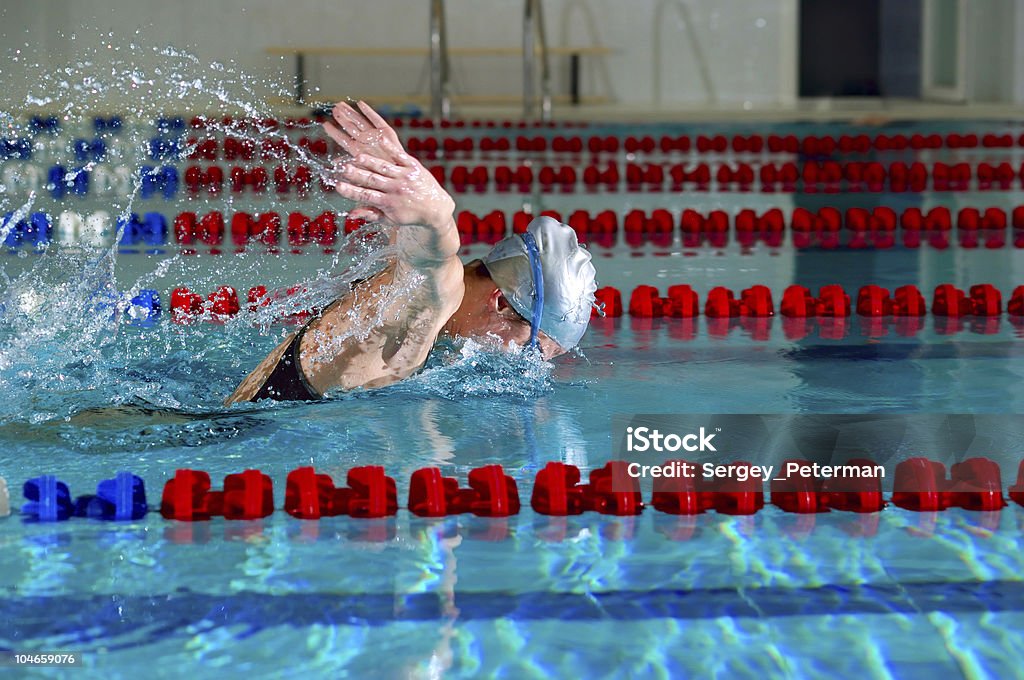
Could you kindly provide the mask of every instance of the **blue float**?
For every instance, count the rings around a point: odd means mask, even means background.
[[[181,141],[175,138],[162,136],[158,136],[151,139],[149,145],[150,155],[153,160],[175,160],[181,158],[183,151],[183,145]]]
[[[159,191],[165,199],[172,199],[177,192],[179,182],[177,169],[172,166],[163,166],[159,168],[149,165],[145,165],[140,168],[140,198],[145,199],[150,199]]]
[[[140,198],[145,200],[153,197],[160,188],[160,177],[159,173],[155,167],[148,165],[143,165],[140,169]]]
[[[28,139],[20,138],[14,139],[4,139],[0,140],[0,160],[16,159],[23,160],[30,160],[32,155],[32,142]]]
[[[51,239],[52,227],[51,221],[46,213],[40,212],[35,212],[30,217],[21,236],[21,242],[37,246],[45,245]]]
[[[94,129],[98,134],[106,132],[110,132],[115,134],[120,131],[122,124],[122,119],[118,116],[112,116],[106,119],[100,116],[98,116],[93,118],[93,125]]]
[[[31,521],[48,522],[65,521],[71,516],[74,508],[67,485],[52,475],[44,475],[27,481],[24,485],[23,492],[24,496],[29,502],[22,505],[22,512]]]
[[[167,165],[162,168],[160,172],[161,180],[162,193],[165,199],[171,199],[176,195],[179,184],[179,175],[177,170],[174,166]]]
[[[106,144],[102,139],[96,138],[92,140],[80,139],[75,140],[73,144],[74,153],[77,161],[83,163],[90,162],[101,162],[106,154]]]
[[[84,196],[89,193],[89,172],[83,168],[68,170],[61,165],[53,165],[48,172],[48,182],[47,187],[54,199],[60,199],[69,194]]]
[[[141,235],[143,242],[148,245],[158,246],[163,245],[167,242],[168,229],[167,220],[161,213],[155,212],[146,212],[143,218]]]
[[[161,160],[165,157],[166,151],[165,139],[161,137],[154,137],[149,141],[150,157],[154,160]]]
[[[185,126],[185,122],[183,118],[179,117],[161,117],[155,120],[155,126],[161,133],[169,133],[178,130],[183,130]]]
[[[57,134],[60,130],[60,123],[58,118],[54,116],[45,117],[39,116],[33,116],[30,120],[30,126],[34,134],[42,133]]]
[[[129,324],[145,326],[150,325],[158,319],[161,313],[162,308],[161,301],[158,291],[150,289],[142,289],[139,293],[130,300],[130,305],[127,312],[130,318]]]
[[[48,183],[48,188],[51,194],[54,199],[60,199],[64,197],[67,190],[65,177],[66,173],[66,169],[60,165],[54,165],[49,169],[47,177]]]
[[[83,496],[75,500],[74,516],[111,521],[127,521],[141,519],[148,511],[143,479],[128,472],[118,472],[115,478],[101,481],[98,485],[96,494]]]
[[[403,115],[413,119],[423,117],[423,110],[416,104],[409,103],[402,106],[398,112],[398,115]]]
[[[35,212],[27,219],[18,220],[8,231],[4,239],[4,246],[8,248],[17,248],[23,245],[43,246],[51,239],[51,225],[49,217],[44,212]],[[6,229],[14,217],[14,213],[9,212],[4,215],[0,226]]]
[[[137,213],[134,212],[129,215],[122,215],[117,218],[117,231],[121,233],[121,237],[119,243],[120,246],[134,246],[141,242],[143,238],[145,228]]]
[[[73,174],[71,190],[75,195],[84,196],[88,195],[89,191],[89,172],[83,168],[72,170]]]
[[[91,142],[88,140],[80,138],[73,141],[73,148],[76,160],[80,162],[86,162],[91,154]]]

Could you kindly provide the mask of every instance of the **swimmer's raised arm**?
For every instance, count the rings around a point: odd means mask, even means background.
[[[398,226],[397,239],[400,262],[416,270],[430,270],[457,259],[460,241],[454,220],[454,201],[425,167],[405,151],[395,131],[367,104],[359,101],[360,115],[345,102],[334,107],[333,116],[337,124],[325,123],[325,130],[352,158],[342,165],[336,191],[342,196],[356,202],[357,206],[350,215],[377,221],[385,221]]]
[[[454,220],[454,200],[422,165],[405,151],[395,131],[370,107],[360,101],[362,116],[344,102],[334,108],[335,124],[325,123],[325,131],[351,156],[342,167],[336,189],[340,195],[357,203],[350,215],[396,225],[397,258],[382,271],[357,285],[352,292],[330,305],[303,330],[290,336],[268,355],[228,398],[227,403],[264,398],[315,398],[334,388],[380,387],[405,378],[423,364],[439,333],[461,304],[465,293],[464,270],[458,255],[460,240]]]

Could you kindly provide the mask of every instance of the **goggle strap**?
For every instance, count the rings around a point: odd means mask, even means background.
[[[540,257],[539,248],[534,237],[529,231],[520,234],[526,248],[531,270],[531,274],[533,286],[533,300],[531,312],[531,330],[528,347],[538,347],[538,337],[543,312],[544,300],[543,274]]]

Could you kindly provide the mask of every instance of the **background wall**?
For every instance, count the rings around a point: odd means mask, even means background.
[[[717,0],[713,2],[666,0],[546,0],[544,12],[550,45],[604,45],[616,50],[611,57],[584,58],[582,94],[647,105],[674,105],[713,102],[738,105],[791,101],[795,91],[795,0]],[[291,84],[293,60],[271,57],[263,51],[269,45],[373,46],[427,46],[429,2],[406,0],[213,0],[203,3],[150,0],[7,0],[0,8],[0,36],[6,46],[27,43],[40,51],[38,59],[55,66],[76,58],[79,45],[94,46],[110,32],[119,44],[169,45],[189,49],[205,61],[232,62],[247,73]],[[310,79],[328,95],[425,94],[430,89],[426,59],[414,57],[366,58],[311,57],[307,64]],[[447,7],[450,46],[521,46],[522,3],[505,0],[448,0]],[[515,57],[467,57],[453,60],[453,83],[456,93],[518,95],[522,90],[521,62]],[[567,92],[568,58],[553,60],[556,91]],[[18,89],[19,78],[5,78],[8,98]],[[143,51],[132,58],[143,67],[153,59]],[[13,76],[18,65],[9,64],[2,70]]]
[[[1020,73],[1020,65],[1015,59],[1015,52],[1020,43],[1024,41],[1024,34],[1017,31],[1017,18],[1024,14],[1024,2],[1017,0],[969,0],[967,6],[967,98],[972,101],[989,102],[1014,101]]]
[[[546,0],[543,5],[550,45],[603,45],[615,50],[609,57],[584,58],[582,93],[641,108],[673,108],[707,104],[731,108],[760,108],[794,103],[798,89],[798,0]],[[10,50],[20,48],[49,70],[80,60],[84,48],[98,48],[102,38],[123,48],[113,56],[149,69],[159,61],[150,50],[128,51],[128,42],[151,46],[171,45],[194,52],[203,62],[221,61],[255,77],[292,87],[293,59],[267,55],[264,48],[274,45],[426,47],[429,4],[426,0],[81,0],[1,0],[0,5],[0,43]],[[975,101],[1024,101],[1024,0],[969,0],[969,97]],[[327,97],[426,94],[430,88],[426,58],[310,57],[307,66],[308,79]],[[507,0],[447,0],[451,46],[521,46],[522,2]],[[453,90],[465,94],[518,95],[522,90],[521,64],[516,57],[459,57],[453,63]],[[883,75],[899,85],[893,93],[913,97],[918,70],[911,62],[919,37],[897,30],[881,31]],[[0,60],[0,103],[20,103],[29,87],[24,61]],[[568,57],[553,61],[556,92],[568,92]],[[883,0],[883,15],[899,14],[893,4],[919,4],[920,0]]]

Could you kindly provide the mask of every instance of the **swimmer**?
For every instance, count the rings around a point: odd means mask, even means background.
[[[396,226],[393,242],[397,254],[380,272],[360,282],[281,343],[245,378],[225,403],[262,400],[317,400],[330,390],[382,387],[400,381],[421,368],[440,335],[532,348],[548,360],[576,347],[588,325],[596,286],[591,254],[580,246],[572,228],[543,216],[531,221],[526,232],[503,239],[485,257],[463,264],[459,258],[460,240],[454,219],[455,202],[421,163],[407,153],[394,130],[367,104],[359,101],[357,110],[346,103],[336,104],[324,129],[351,158],[342,166],[336,192],[358,204],[349,215]],[[369,332],[351,333],[355,323]]]

